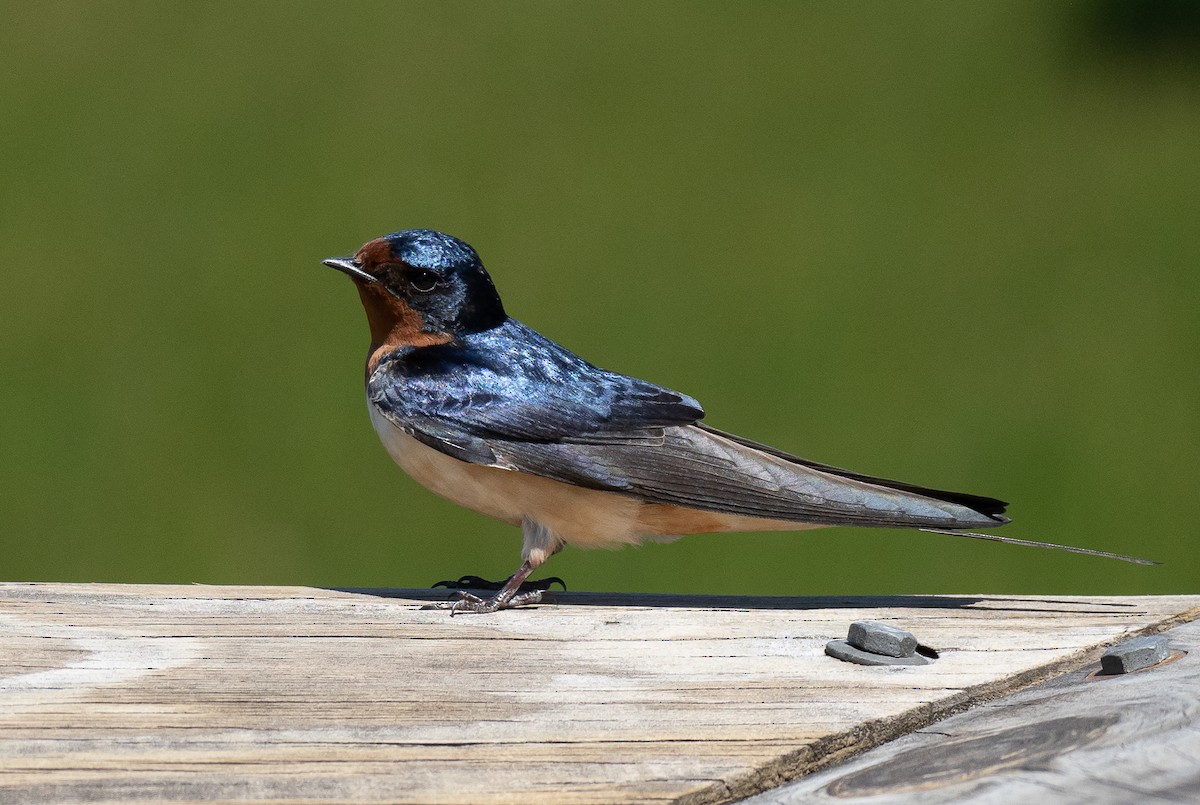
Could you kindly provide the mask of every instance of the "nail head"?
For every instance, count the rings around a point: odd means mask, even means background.
[[[853,622],[850,626],[846,642],[857,649],[879,655],[898,658],[914,656],[918,644],[914,635],[907,631],[882,623],[864,620]]]
[[[1107,649],[1101,657],[1101,673],[1105,675],[1125,674],[1154,665],[1168,658],[1170,654],[1169,639],[1164,636],[1150,636],[1130,640]]]

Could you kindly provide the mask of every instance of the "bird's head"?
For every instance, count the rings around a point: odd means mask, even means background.
[[[414,229],[389,234],[367,242],[350,258],[329,258],[322,263],[350,275],[359,291],[371,330],[373,349],[382,345],[419,347],[447,343],[464,334],[486,330],[501,324],[507,317],[491,279],[473,248],[461,240],[434,230]]]

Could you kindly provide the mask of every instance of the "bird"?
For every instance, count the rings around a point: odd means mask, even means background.
[[[448,501],[522,528],[522,565],[487,599],[461,589],[444,605],[454,613],[487,613],[543,601],[544,588],[522,588],[532,572],[563,547],[598,548],[671,540],[693,533],[800,530],[830,526],[901,528],[1063,550],[1145,564],[1153,562],[1102,551],[975,532],[1005,524],[1007,503],[996,498],[942,490],[876,477],[805,459],[702,423],[705,412],[694,398],[653,383],[599,368],[510,316],[477,252],[463,240],[431,229],[407,229],[369,240],[350,257],[327,258],[321,262],[349,276],[357,289],[371,334],[364,375],[370,421],[391,458],[417,482]]]

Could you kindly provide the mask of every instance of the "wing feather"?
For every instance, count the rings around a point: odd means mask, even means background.
[[[647,502],[686,506],[714,512],[805,523],[866,526],[959,528],[998,524],[992,518],[959,504],[841,476],[793,463],[748,447],[695,425],[662,428],[662,442],[651,449],[639,442],[640,434],[594,442],[553,443],[489,439],[487,444],[506,465],[566,483],[630,494]]]

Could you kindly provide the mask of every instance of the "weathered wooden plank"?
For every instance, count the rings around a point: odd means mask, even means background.
[[[866,797],[874,805],[959,803],[981,805],[1018,802],[1107,804],[1200,801],[1200,623],[1191,622],[1166,631],[1176,652],[1172,661],[1123,676],[1096,677],[1097,661],[1045,683],[988,703],[870,751],[850,761],[775,790],[744,800],[745,805],[797,805],[801,803],[847,803]]]
[[[559,604],[474,618],[420,608],[442,592],[144,585],[0,584],[0,801],[39,802],[266,800],[308,802],[516,802],[544,796],[560,802],[721,801],[751,793],[924,725],[945,714],[1083,662],[1103,643],[1192,619],[1200,612],[1200,597],[1117,598],[945,596],[878,598],[767,598],[562,594]],[[823,654],[824,643],[863,617],[897,623],[943,653],[936,663],[920,668],[868,668],[840,663]]]

